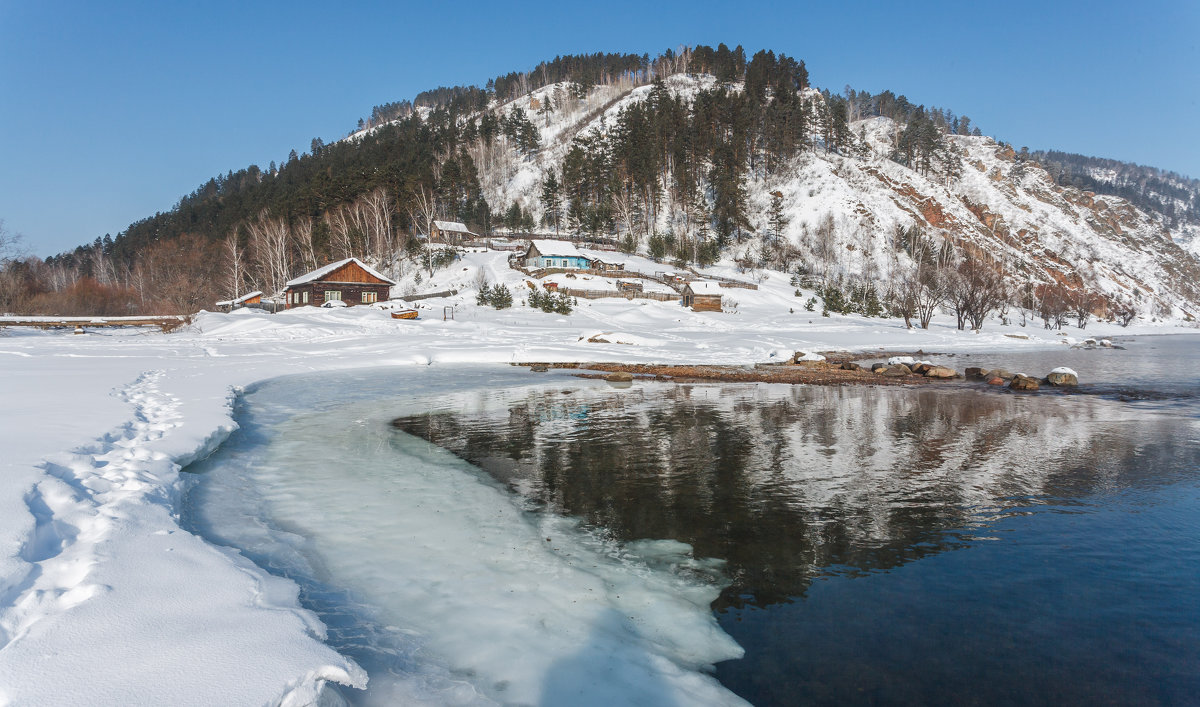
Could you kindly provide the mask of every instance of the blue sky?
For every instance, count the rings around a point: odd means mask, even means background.
[[[1143,163],[1200,177],[1200,145],[1195,128],[1200,100],[1200,4],[1189,0],[1126,3],[954,2],[762,3],[730,2],[486,3],[132,2],[0,2],[0,219],[23,236],[30,252],[43,256],[69,249],[173,206],[179,198],[219,172],[284,161],[292,148],[305,152],[314,136],[329,141],[342,137],[374,106],[441,85],[481,84],[494,75],[525,69],[557,54],[608,51],[657,53],[682,44],[742,44],[750,53],[764,47],[805,60],[814,85],[839,92],[846,85],[875,92],[886,89],[967,115],[986,132],[1020,147],[1059,149]]]

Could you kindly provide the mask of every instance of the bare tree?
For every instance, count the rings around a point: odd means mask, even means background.
[[[0,219],[0,266],[6,265],[12,260],[18,257],[19,249],[21,238],[20,234],[15,233],[7,228],[3,219]]]
[[[319,265],[316,252],[314,220],[308,216],[297,218],[293,226],[292,231],[303,269],[310,271],[316,269]]]
[[[258,278],[263,290],[273,295],[281,291],[290,276],[291,268],[290,248],[291,244],[291,235],[287,222],[281,217],[271,217],[265,208],[257,218],[246,225],[249,236],[249,248],[252,260],[258,270]]]
[[[912,328],[912,319],[916,317],[922,329],[927,329],[932,318],[939,308],[947,299],[948,287],[946,270],[927,258],[915,260],[909,268],[902,272],[896,289],[900,311],[907,327]]]
[[[1076,319],[1078,328],[1084,329],[1092,314],[1094,309],[1102,303],[1102,298],[1090,292],[1082,286],[1070,292],[1068,299],[1070,308]]]
[[[632,237],[637,238],[635,233],[636,225],[640,220],[641,215],[639,211],[635,196],[624,189],[619,189],[613,195],[613,205],[620,219],[624,224],[627,233]]]
[[[225,259],[225,269],[229,279],[229,290],[234,300],[242,295],[242,289],[246,275],[246,266],[244,254],[239,242],[239,228],[235,227],[231,233],[224,239],[223,248]]]
[[[826,213],[821,219],[813,233],[813,253],[817,260],[822,266],[822,277],[827,278],[831,269],[838,263],[840,254],[836,242],[836,227],[832,213]]]
[[[411,193],[409,201],[409,214],[411,222],[417,227],[424,229],[424,234],[428,237],[432,235],[433,223],[439,213],[439,209],[434,194],[423,186]]]
[[[327,211],[324,217],[330,233],[330,252],[333,258],[339,260],[355,256],[355,247],[352,222],[348,208],[343,205]]]
[[[1055,284],[1051,285],[1044,285],[1038,288],[1038,314],[1043,320],[1044,326],[1047,330],[1052,328],[1061,330],[1069,315],[1070,309],[1070,302],[1069,293],[1060,285]]]
[[[976,256],[966,258],[953,269],[947,271],[947,300],[955,311],[958,329],[963,330],[968,322],[973,330],[979,330],[990,313],[1000,307],[1008,295],[1002,273],[982,258]]]
[[[22,300],[25,288],[23,279],[17,270],[18,248],[20,236],[9,231],[0,219],[0,312],[13,310],[17,309],[17,303]]]
[[[1137,316],[1137,309],[1132,300],[1124,297],[1119,299],[1113,299],[1109,304],[1109,310],[1117,322],[1123,327],[1127,327]]]
[[[395,255],[395,245],[392,227],[392,205],[391,200],[385,188],[381,187],[371,192],[357,202],[359,211],[361,211],[361,221],[368,237],[369,250],[381,264]]]

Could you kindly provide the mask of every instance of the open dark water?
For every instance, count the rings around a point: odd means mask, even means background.
[[[744,658],[719,664],[716,675],[724,685],[756,704],[1200,704],[1200,344],[1200,339],[1174,337],[1130,342],[1126,351],[1061,351],[947,360],[960,368],[979,363],[1042,374],[1057,365],[1074,365],[1085,383],[1080,393],[1028,396],[964,385],[928,389],[646,385],[599,401],[542,390],[474,413],[440,409],[395,420],[396,427],[451,450],[527,497],[626,539],[671,538],[693,545],[696,556],[724,558],[732,581],[713,605],[722,627],[747,650]]]
[[[1127,350],[1059,351],[942,359],[957,368],[981,364],[1041,375],[1060,364],[1076,368],[1084,385],[1077,391],[1024,395],[964,382],[920,389],[640,383],[624,390],[554,374],[472,371],[451,382],[403,368],[276,380],[247,393],[238,418],[243,427],[214,457],[195,467],[199,481],[184,506],[185,525],[300,583],[302,601],[331,627],[329,643],[366,666],[378,691],[361,703],[473,703],[477,696],[507,704],[684,704],[721,699],[673,669],[637,678],[607,698],[556,668],[555,658],[587,640],[583,674],[629,671],[642,650],[690,670],[712,662],[720,684],[754,704],[1200,704],[1200,337],[1151,337],[1123,342]],[[746,652],[741,658],[695,619],[709,603],[718,623]],[[474,611],[509,581],[518,589],[489,613]],[[510,636],[512,646],[492,656],[466,655]],[[607,629],[611,616],[628,617],[635,629]],[[517,509],[494,516],[504,497]],[[579,608],[606,591],[596,610]]]

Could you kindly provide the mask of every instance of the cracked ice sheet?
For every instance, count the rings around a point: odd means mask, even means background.
[[[361,684],[358,669],[317,640],[321,627],[295,603],[292,587],[178,529],[173,512],[180,491],[177,467],[212,451],[232,429],[230,389],[283,374],[364,366],[501,362],[530,360],[748,363],[799,347],[820,350],[843,347],[948,350],[1060,345],[1048,334],[1043,341],[1016,342],[997,332],[967,337],[943,327],[913,334],[885,321],[842,318],[784,321],[764,308],[784,295],[765,288],[761,294],[741,294],[745,315],[704,317],[662,302],[631,308],[623,302],[596,301],[567,318],[524,310],[463,310],[458,321],[442,322],[434,309],[418,322],[398,323],[376,309],[302,310],[275,315],[201,314],[195,327],[172,335],[4,333],[0,343],[0,539],[0,704],[212,704],[302,702],[324,679]],[[580,341],[580,333],[599,327],[640,336],[641,346],[601,345]]]

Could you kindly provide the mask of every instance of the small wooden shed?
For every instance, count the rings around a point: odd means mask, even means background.
[[[390,287],[397,284],[355,258],[348,258],[310,272],[287,282],[285,290],[285,301],[288,308],[309,305],[320,306],[329,301],[338,300],[347,305],[367,304],[390,299]]]
[[[244,307],[262,304],[262,291],[254,291],[230,300],[216,302],[215,304],[218,309],[223,312],[227,312]]]
[[[722,292],[719,284],[714,281],[697,280],[685,284],[682,290],[682,305],[697,311],[722,311]]]

